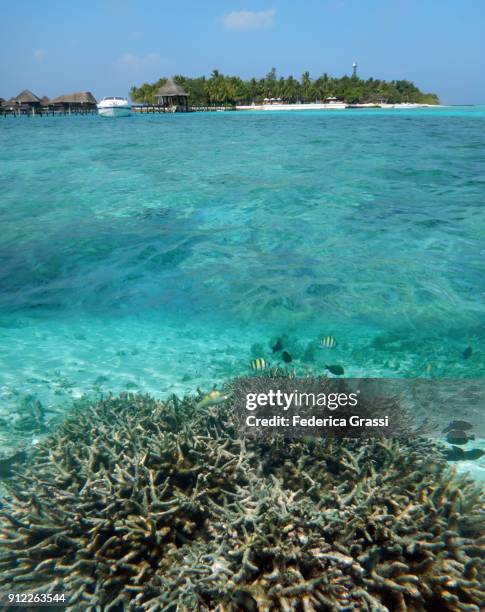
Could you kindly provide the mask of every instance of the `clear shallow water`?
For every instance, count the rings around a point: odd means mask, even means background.
[[[280,113],[224,113],[166,116],[140,116],[113,121],[94,117],[3,119],[0,123],[0,419],[15,418],[34,397],[48,409],[97,391],[132,389],[162,395],[207,387],[232,375],[247,373],[250,358],[262,356],[274,362],[270,342],[281,333],[299,371],[321,371],[326,363],[340,363],[351,376],[425,376],[431,363],[431,375],[462,378],[483,376],[485,364],[485,247],[485,108],[420,110]],[[332,352],[315,349],[318,337],[330,333],[338,339],[339,347]],[[464,361],[462,352],[472,345],[473,355]]]

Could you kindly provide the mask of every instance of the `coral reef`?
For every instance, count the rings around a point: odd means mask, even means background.
[[[106,398],[70,416],[7,480],[8,494],[0,511],[0,589],[66,592],[71,610],[134,610],[303,611],[478,611],[485,600],[483,581],[483,500],[471,481],[458,481],[429,440],[414,438],[408,440],[362,439],[257,440],[236,438],[230,402],[202,408],[199,396],[159,402],[145,396],[125,395]]]
[[[393,381],[370,379],[342,379],[308,375],[298,379],[293,371],[287,372],[285,368],[276,365],[253,376],[235,378],[228,383],[227,387],[234,406],[233,422],[239,435],[262,438],[275,436],[275,428],[257,428],[246,424],[247,411],[246,406],[248,393],[258,397],[267,393],[269,389],[277,390],[286,397],[301,396],[305,398],[313,396],[313,400],[299,399],[297,410],[293,403],[292,415],[298,414],[301,418],[337,416],[346,420],[346,424],[334,427],[305,426],[304,433],[315,437],[366,438],[371,436],[384,437],[407,437],[416,436],[423,428],[416,426],[413,419],[403,403],[400,394],[395,391]],[[375,425],[358,428],[351,425],[350,420],[353,415],[368,419],[388,417],[388,425],[384,427]],[[275,409],[269,402],[257,407],[257,417],[270,419],[275,413]],[[284,429],[285,438],[302,437],[302,427],[295,426],[290,423]],[[347,401],[341,405],[334,402],[342,394],[346,396],[353,392],[358,399],[356,404]],[[317,415],[312,403],[321,395],[326,395],[328,399],[322,404],[318,404]],[[304,381],[304,387],[298,385],[298,381]]]

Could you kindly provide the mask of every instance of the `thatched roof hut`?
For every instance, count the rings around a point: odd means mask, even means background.
[[[60,106],[70,108],[78,107],[87,108],[92,108],[96,107],[97,102],[95,98],[91,92],[74,92],[76,93],[62,95],[57,97],[50,101],[50,104],[54,106]]]
[[[24,90],[13,99],[19,104],[31,106],[38,106],[40,103],[40,98],[38,97],[29,90]]]
[[[25,112],[30,109],[34,115],[35,114],[35,110],[39,108],[41,103],[39,98],[29,90],[25,90],[16,96],[11,98],[6,101],[4,99],[0,105],[5,109],[14,111],[19,112]]]
[[[40,98],[39,98],[28,89],[24,89],[23,91],[19,93],[19,95],[15,97],[15,100],[21,104],[29,104],[38,103],[40,102]]]
[[[183,87],[174,82],[173,78],[169,78],[163,86],[159,88],[155,96],[159,105],[168,106],[182,106],[184,110],[187,110],[188,104],[188,98],[189,94],[183,89]]]
[[[49,106],[50,102],[49,98],[47,96],[43,96],[40,101],[41,102],[41,106]]]
[[[159,88],[158,92],[156,94],[157,98],[159,96],[161,97],[188,96],[183,87],[174,82],[173,78],[169,78],[163,86]]]

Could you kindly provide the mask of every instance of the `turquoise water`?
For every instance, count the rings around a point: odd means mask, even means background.
[[[483,376],[485,363],[485,108],[447,108],[423,110],[152,115],[113,120],[91,117],[1,119],[0,124],[0,419],[16,418],[29,402],[40,400],[47,411],[94,392],[140,390],[160,396],[211,386],[232,375],[249,373],[248,363],[254,356],[277,362],[269,346],[281,335],[298,372],[321,372],[326,363],[342,364],[348,376],[441,376],[461,378]],[[316,348],[320,335],[333,334],[339,346],[329,352]],[[467,360],[461,355],[469,345],[474,350]]]

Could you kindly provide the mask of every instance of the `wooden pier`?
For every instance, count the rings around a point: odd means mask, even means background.
[[[0,115],[7,117],[33,117],[56,116],[87,115],[97,115],[97,108],[91,109],[75,109],[51,108],[47,107],[38,109],[24,107],[16,108],[0,107]],[[161,105],[144,105],[140,104],[132,106],[132,112],[139,114],[171,114],[177,112],[223,112],[236,111],[235,107],[220,106],[188,107],[182,110]]]
[[[192,112],[228,112],[237,111],[236,106],[204,106],[202,107],[190,107],[192,108]]]
[[[158,113],[156,114],[165,113],[173,113],[177,111],[171,107],[167,107],[160,105],[149,105],[137,104],[132,106],[132,112],[142,114],[149,114]]]
[[[91,92],[75,92],[71,94],[64,94],[53,99],[44,96],[40,98],[29,90],[24,90],[17,96],[7,101],[0,98],[0,115],[16,117],[91,115],[97,114],[97,102]],[[156,102],[151,104],[145,103],[132,105],[132,112],[139,114],[155,114],[199,112],[223,112],[236,110],[235,105],[217,105],[189,106],[189,96],[180,85],[176,84],[173,79],[168,79],[166,83],[161,87],[155,96]]]
[[[72,109],[71,111],[67,110],[55,109],[15,109],[0,107],[0,114],[6,117],[10,116],[17,117],[31,117],[54,116],[86,115],[90,115],[97,114],[97,109],[76,110]]]
[[[234,111],[237,109],[232,106],[193,106],[183,107],[160,105],[154,105],[134,104],[132,107],[132,111],[136,113],[145,114],[156,113],[154,114],[169,113],[192,112],[211,112]]]

